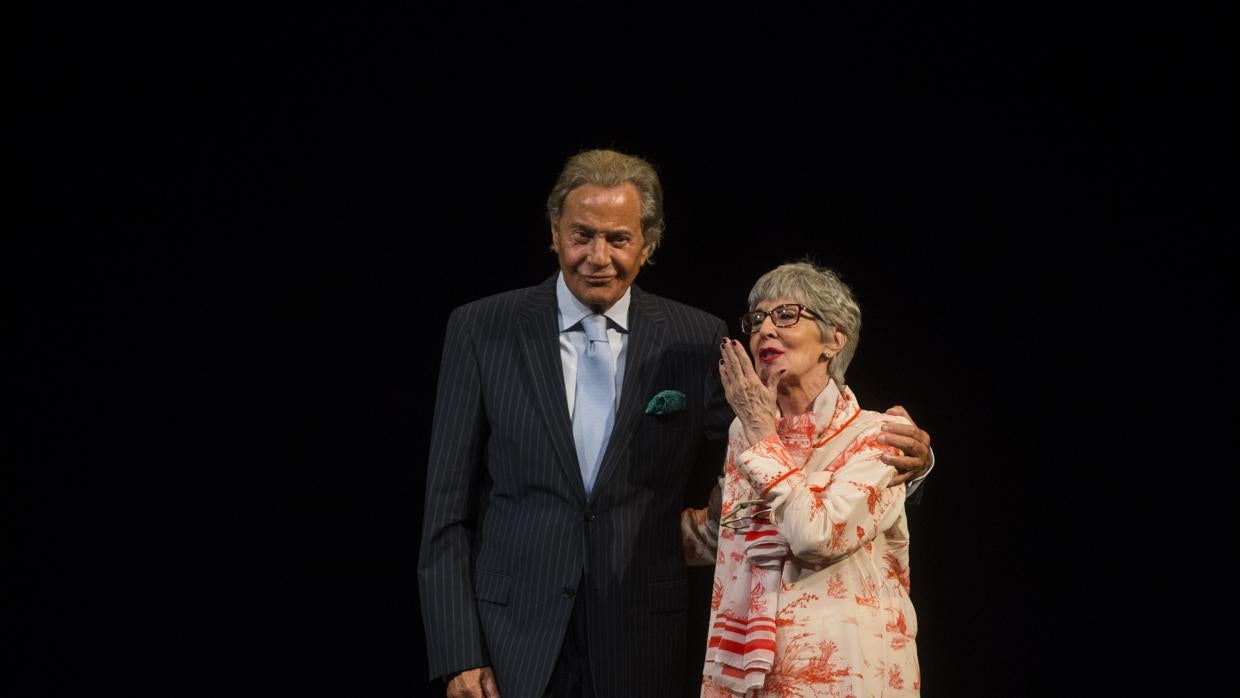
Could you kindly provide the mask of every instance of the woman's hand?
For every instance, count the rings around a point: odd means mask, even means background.
[[[750,444],[755,444],[776,432],[777,396],[778,383],[785,371],[772,372],[765,384],[759,377],[741,343],[725,338],[721,346],[720,376],[728,402],[739,419]]]

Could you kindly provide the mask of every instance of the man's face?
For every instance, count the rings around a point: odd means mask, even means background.
[[[560,221],[552,226],[553,248],[557,254],[567,287],[584,304],[601,313],[620,299],[633,282],[649,254],[641,228],[639,195],[635,187],[627,182],[617,187],[605,188],[587,184],[577,187],[568,194]]]

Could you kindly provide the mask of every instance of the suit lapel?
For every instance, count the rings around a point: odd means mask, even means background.
[[[571,421],[568,413],[560,351],[554,277],[535,288],[529,300],[519,311],[519,343],[528,370],[538,406],[562,468],[584,502],[585,492],[573,440]]]
[[[666,319],[661,309],[652,298],[635,286],[631,288],[630,331],[627,342],[623,385],[615,423],[591,497],[595,499],[614,473],[643,414],[646,402],[653,392],[653,384],[666,341]]]

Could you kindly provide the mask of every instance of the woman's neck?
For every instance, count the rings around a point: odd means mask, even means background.
[[[780,384],[777,401],[781,414],[784,418],[794,417],[809,411],[814,401],[818,396],[829,384],[830,378],[824,370],[820,376],[816,370],[813,374],[802,377],[800,381],[794,384]]]

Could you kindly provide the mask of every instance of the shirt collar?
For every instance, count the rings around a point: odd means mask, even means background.
[[[563,332],[577,325],[587,315],[593,314],[593,310],[576,298],[568,288],[561,271],[557,274],[556,293],[559,321],[559,330]],[[602,314],[617,328],[622,332],[628,332],[628,320],[631,297],[631,287],[625,291],[622,297]]]

